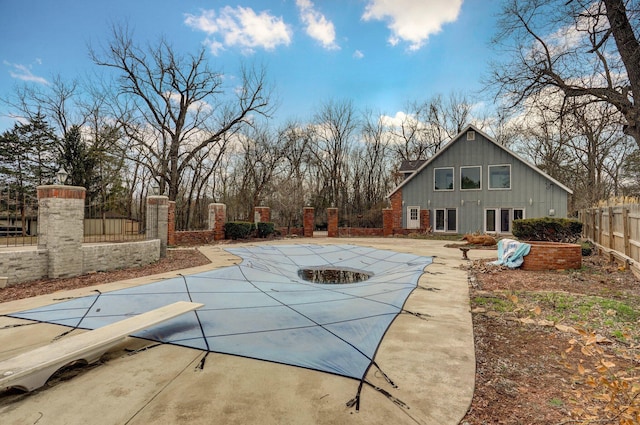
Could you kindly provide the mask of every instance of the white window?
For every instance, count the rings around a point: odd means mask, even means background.
[[[481,190],[481,174],[482,166],[465,166],[460,168],[460,190]]]
[[[489,190],[498,190],[511,189],[511,165],[508,164],[504,165],[488,165],[488,186]]]
[[[434,191],[449,191],[454,189],[454,171],[453,167],[449,167],[445,168],[434,168]]]

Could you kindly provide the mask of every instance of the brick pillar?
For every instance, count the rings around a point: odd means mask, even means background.
[[[425,231],[431,232],[430,223],[430,210],[426,209],[421,209],[420,212],[420,228]]]
[[[383,211],[383,236],[392,236],[394,227],[393,224],[394,224],[393,219],[393,212],[394,212],[392,208],[384,208]]]
[[[338,208],[327,208],[328,231],[328,237],[339,237],[338,226]]]
[[[83,264],[82,244],[84,232],[84,203],[86,191],[83,187],[55,185],[37,187],[38,203],[38,249],[47,250],[48,258],[48,277],[52,278],[76,276],[82,274]]]
[[[226,222],[226,205],[221,203],[211,203],[209,205],[208,228],[214,231],[214,241],[223,240],[225,236],[224,226]]]
[[[314,207],[303,207],[303,237],[313,237],[313,233],[315,225]]]
[[[398,229],[402,228],[402,216],[403,212],[402,199],[402,189],[398,189],[397,191],[390,196],[391,209],[393,210],[393,229],[398,228]]]
[[[146,206],[146,239],[160,239],[160,257],[162,258],[166,257],[168,237],[168,219],[169,201],[167,196],[148,196]]]
[[[270,212],[270,208],[268,207],[254,207],[254,222],[257,223],[261,222],[263,223],[267,223],[271,221]]]
[[[168,229],[167,244],[170,246],[176,246],[175,223],[175,217],[176,201],[168,201],[168,223],[167,225]]]

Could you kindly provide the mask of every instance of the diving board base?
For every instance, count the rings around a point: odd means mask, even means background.
[[[0,388],[17,388],[26,391],[32,391],[43,386],[54,373],[61,368],[77,361],[85,361],[90,364],[100,359],[105,352],[122,341],[129,335],[199,308],[204,304],[180,301],[94,330],[68,337],[0,362]]]

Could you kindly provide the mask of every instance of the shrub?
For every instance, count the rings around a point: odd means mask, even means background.
[[[255,229],[255,224],[251,222],[228,222],[224,224],[225,236],[226,239],[231,239],[235,240],[240,239],[244,239],[250,236],[251,232]]]
[[[523,219],[513,220],[513,235],[521,240],[545,241],[558,242],[576,242],[580,237],[582,230],[582,223],[578,220],[572,219],[544,217],[546,218]]]
[[[261,222],[257,223],[257,236],[261,238],[265,238],[275,233],[275,224],[271,222]]]
[[[594,248],[593,244],[591,242],[587,241],[582,241],[581,244],[582,256],[588,256],[592,255]]]

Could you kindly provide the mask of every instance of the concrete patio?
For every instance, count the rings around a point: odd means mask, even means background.
[[[3,424],[208,424],[213,423],[236,424],[457,424],[464,415],[473,397],[475,365],[473,333],[469,303],[467,272],[460,266],[466,263],[458,249],[444,248],[446,242],[397,238],[364,238],[340,239],[320,237],[263,242],[267,244],[348,244],[435,257],[419,281],[419,285],[429,290],[416,289],[405,304],[407,310],[427,315],[426,320],[407,314],[399,315],[385,336],[375,360],[399,387],[392,388],[379,372],[372,369],[367,377],[368,381],[386,391],[406,405],[402,407],[369,386],[364,385],[359,412],[345,404],[357,394],[359,381],[300,368],[210,352],[203,369],[196,368],[204,355],[202,351],[170,345],[163,345],[131,355],[130,351],[152,344],[148,341],[129,338],[106,355],[98,366],[82,369],[78,375],[68,380],[54,379],[41,389],[30,393],[21,393],[13,390],[0,392],[0,416]],[[95,289],[105,292],[152,282],[181,274],[191,274],[239,263],[239,258],[222,250],[226,245],[208,245],[200,249],[213,263],[201,267],[0,304],[1,315],[50,304],[64,298],[88,295]],[[47,324],[10,327],[27,321],[2,316],[0,320],[0,360],[10,358],[22,352],[50,343],[52,338],[70,328]],[[468,255],[472,259],[495,256],[495,251],[471,250]]]

